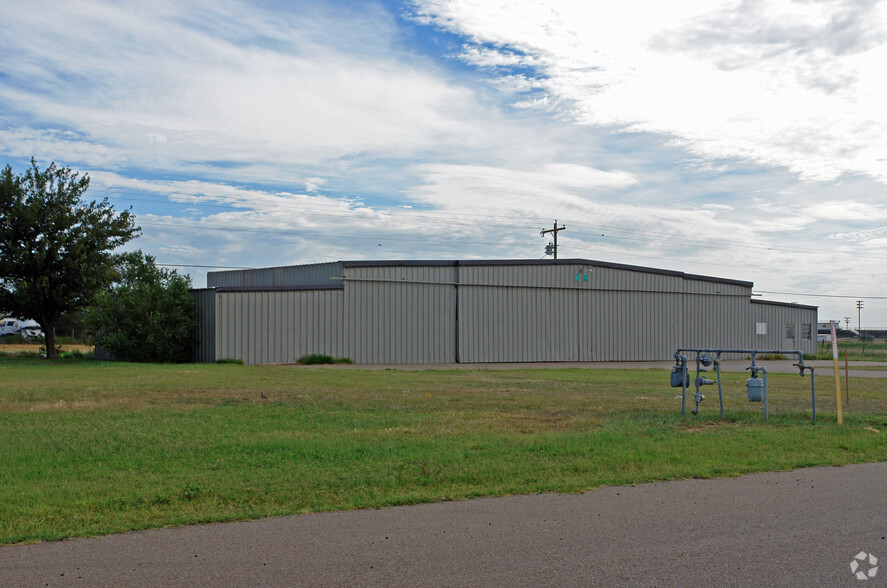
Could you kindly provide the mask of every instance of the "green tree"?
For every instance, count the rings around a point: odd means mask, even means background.
[[[95,333],[95,342],[121,360],[151,362],[185,362],[193,360],[192,333],[195,325],[194,304],[190,294],[191,282],[189,276],[181,276],[176,271],[157,267],[153,256],[138,251],[124,254],[118,267],[118,276],[112,288],[98,294],[93,307],[87,311],[86,321]]]
[[[141,229],[134,225],[134,217],[128,210],[117,214],[107,200],[85,204],[83,197],[89,185],[89,178],[53,164],[41,171],[32,157],[30,169],[17,176],[8,165],[0,174],[0,309],[15,316],[37,320],[44,333],[48,358],[56,358],[55,327],[61,314],[78,310],[90,304],[96,294],[111,283],[117,256],[113,251],[137,236]]]

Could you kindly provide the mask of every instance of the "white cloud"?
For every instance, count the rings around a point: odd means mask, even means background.
[[[322,178],[316,177],[312,177],[305,180],[305,190],[308,192],[315,192],[321,188],[327,181]]]
[[[36,0],[26,7],[1,2],[0,153],[21,163],[33,153],[43,163],[53,160],[91,174],[91,195],[134,208],[145,235],[134,243],[165,262],[265,266],[339,259],[540,257],[545,240],[538,233],[556,218],[569,229],[558,237],[564,254],[747,279],[773,290],[874,291],[887,281],[882,275],[887,171],[882,63],[887,62],[884,3],[867,1],[619,2],[445,0],[412,2],[413,20],[401,21],[381,4],[303,0],[269,5],[243,0],[129,2]],[[446,28],[459,36],[438,38],[416,21]],[[840,264],[842,281],[830,280],[832,263]]]
[[[0,140],[5,151],[22,152],[43,147],[42,152],[80,154],[72,159],[92,165],[122,165],[190,169],[192,162],[236,161],[241,168],[250,167],[263,181],[290,180],[292,165],[324,165],[334,158],[369,153],[376,157],[400,157],[440,145],[466,145],[484,140],[477,125],[487,117],[473,102],[471,89],[453,84],[398,58],[395,54],[375,55],[349,49],[346,43],[320,44],[287,28],[288,22],[272,22],[272,14],[257,11],[251,6],[228,2],[218,6],[169,3],[147,10],[147,5],[126,6],[96,1],[17,9],[9,5],[0,11],[4,25],[4,73],[15,81],[0,86],[0,102],[10,112],[24,112],[41,121],[42,130],[5,132]],[[254,42],[226,38],[213,28],[195,25],[205,18],[233,36],[232,21],[249,23]],[[378,41],[383,46],[390,31],[382,27]],[[53,18],[37,20],[36,13],[53,13]],[[329,30],[330,21],[317,24]]]
[[[503,51],[498,49],[486,47],[480,47],[468,45],[464,47],[457,57],[462,60],[474,66],[485,68],[500,68],[504,67],[511,68],[517,67],[524,68],[532,68],[541,65],[541,60],[533,56],[524,55],[511,51]]]
[[[472,209],[481,214],[500,216],[512,215],[535,218],[548,211],[579,212],[592,201],[589,197],[594,189],[621,189],[632,185],[637,181],[631,174],[620,171],[604,171],[577,164],[551,163],[532,169],[520,169],[474,165],[431,164],[420,166],[422,184],[410,190],[407,195],[420,202],[433,204],[443,212],[458,210]]]
[[[463,51],[469,62],[477,62],[475,55],[508,55],[512,47],[539,67],[548,97],[522,100],[518,105],[550,108],[553,103],[580,123],[673,135],[679,145],[706,158],[739,158],[774,166],[783,166],[810,180],[831,180],[847,173],[863,173],[887,184],[887,166],[883,137],[887,132],[883,109],[887,96],[882,67],[887,60],[887,3],[848,0],[831,2],[745,1],[663,3],[638,0],[600,5],[563,0],[541,3],[530,0],[508,2],[464,0],[446,1],[414,1],[416,13],[426,21],[462,34],[477,43],[476,51]]]

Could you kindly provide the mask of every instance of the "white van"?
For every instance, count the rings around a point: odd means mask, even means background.
[[[38,323],[33,320],[20,320],[9,317],[0,319],[0,336],[15,335],[20,335],[27,339],[39,338],[43,335],[42,331]]]

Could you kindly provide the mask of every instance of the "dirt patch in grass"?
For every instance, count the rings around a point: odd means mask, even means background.
[[[541,429],[550,430],[562,430],[570,428],[576,420],[547,415],[524,414],[507,417],[505,421],[510,427],[519,432],[527,434],[537,432]]]
[[[691,426],[683,427],[680,429],[684,432],[702,432],[720,429],[732,424],[730,421],[713,421],[711,422],[706,422]]]

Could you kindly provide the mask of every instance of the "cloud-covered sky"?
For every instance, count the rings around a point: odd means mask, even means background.
[[[131,244],[188,273],[202,287],[208,266],[258,267],[348,259],[539,259],[549,240],[539,232],[559,223],[559,258],[580,257],[752,281],[765,298],[819,305],[821,319],[857,319],[856,299],[864,300],[862,325],[887,327],[887,3],[876,0],[804,0],[686,1],[624,0],[615,3],[539,0],[371,0],[54,1],[0,3],[0,161],[22,171],[33,155],[42,167],[53,161],[90,175],[92,199],[108,198],[118,210],[131,207],[144,234]]]

